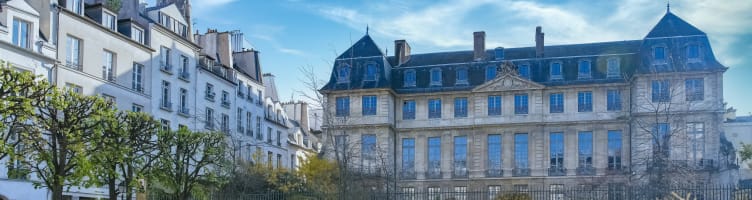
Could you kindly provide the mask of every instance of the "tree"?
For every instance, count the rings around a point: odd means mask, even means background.
[[[25,147],[22,151],[23,164],[31,169],[42,181],[36,185],[45,187],[52,190],[52,200],[62,200],[65,186],[83,185],[87,186],[91,184],[92,167],[90,158],[97,151],[96,146],[91,143],[95,138],[100,137],[102,126],[102,116],[107,115],[109,104],[99,97],[91,96],[82,96],[69,90],[62,90],[57,88],[52,90],[39,105],[30,119],[35,126],[23,130],[20,138]]]
[[[159,128],[159,123],[152,117],[146,113],[136,112],[121,111],[108,116],[103,119],[103,135],[95,140],[98,147],[98,154],[93,156],[94,166],[99,181],[108,186],[109,194],[109,199],[117,199],[120,194],[124,193],[127,199],[132,199],[133,189],[139,187],[137,180],[138,177],[144,177],[151,168],[155,157],[155,141],[153,141]],[[120,191],[119,185],[125,186],[125,191]]]
[[[338,190],[339,169],[337,164],[328,160],[315,156],[313,156],[302,162],[298,172],[299,175],[305,179],[305,187],[310,192],[324,194],[336,193]]]
[[[12,160],[18,159],[14,157],[16,148],[21,140],[17,139],[17,131],[24,129],[28,126],[27,120],[31,118],[35,107],[42,101],[51,88],[49,84],[40,77],[37,77],[28,72],[19,72],[13,69],[4,62],[0,60],[0,160],[10,156]]]
[[[177,199],[184,200],[191,198],[192,195],[204,194],[215,185],[221,185],[223,177],[217,176],[227,163],[226,154],[227,144],[223,133],[213,132],[196,132],[190,131],[185,128],[182,128],[176,131],[162,131],[158,133],[157,140],[157,148],[158,155],[155,166],[153,175],[157,182],[169,190],[167,192],[175,195]]]
[[[746,144],[742,143],[741,146],[740,155],[743,163],[744,162],[752,160],[752,144]],[[752,168],[752,163],[748,163],[748,168]]]

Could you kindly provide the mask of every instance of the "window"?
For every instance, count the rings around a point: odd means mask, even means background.
[[[578,79],[586,79],[591,78],[591,61],[587,60],[582,60],[579,62],[578,69]]]
[[[551,170],[558,172],[564,172],[564,174],[556,174],[559,175],[565,175],[566,171],[563,171],[564,167],[564,138],[563,133],[559,132],[550,133],[550,166]]]
[[[621,76],[621,72],[619,59],[617,58],[609,58],[607,61],[607,78],[620,78]]]
[[[467,117],[468,107],[467,103],[468,105],[467,98],[465,97],[457,97],[459,98],[455,98],[454,107],[454,117],[457,118]]]
[[[267,165],[269,169],[273,168],[273,152],[269,151],[267,153]]]
[[[31,23],[26,21],[15,18],[13,20],[12,39],[13,44],[22,48],[31,48],[31,36],[32,28]]]
[[[466,200],[467,187],[465,186],[455,186],[454,189],[454,198],[452,199],[459,200]]]
[[[171,64],[170,57],[171,59],[170,53],[171,55],[171,51],[169,48],[162,46],[160,49],[160,66],[162,70],[166,71],[170,71],[171,69]]]
[[[273,131],[271,127],[267,127],[267,133],[266,140],[267,138],[266,142],[268,143],[272,143],[273,138],[272,137],[272,131]]]
[[[102,97],[105,101],[106,102],[110,103],[114,105],[115,105],[116,101],[116,97],[108,95],[103,93],[102,96]]]
[[[563,79],[562,72],[562,66],[561,62],[553,62],[550,67],[550,79],[553,80],[561,80]]]
[[[230,101],[229,100],[229,92],[223,90],[222,93],[222,99],[221,97],[222,103],[221,101],[222,106],[229,106]]]
[[[493,66],[487,66],[486,69],[486,81],[487,81],[491,80],[495,78],[497,74],[497,67],[492,65]]]
[[[516,94],[515,97],[515,114],[528,114],[528,95],[526,94]]]
[[[622,138],[621,131],[615,130],[609,130],[608,133],[608,162],[607,168],[613,170],[617,169],[621,169],[622,163],[621,156],[622,158]]]
[[[342,157],[343,157],[346,155],[346,151],[348,151],[347,136],[348,135],[336,135],[335,138],[335,153]]]
[[[208,83],[207,82],[205,90],[206,92],[205,91],[206,98],[212,101],[214,100],[215,93],[214,93],[213,89],[213,85]]]
[[[276,142],[277,146],[281,146],[281,137],[282,139],[281,135],[281,131],[277,130],[276,133],[277,133]]]
[[[138,92],[142,93],[144,92],[143,81],[143,74],[144,66],[138,63],[133,63],[132,80],[132,89]]]
[[[138,42],[139,43],[143,44],[144,42],[144,35],[143,30],[135,27],[132,27],[131,32],[131,39]]]
[[[668,80],[653,80],[651,85],[652,93],[652,102],[666,102],[670,101],[671,96],[670,98],[669,90],[670,84]]]
[[[409,174],[415,173],[414,163],[415,161],[415,139],[413,138],[403,138],[402,141],[402,169],[403,173],[411,173]]]
[[[252,92],[253,90],[253,86],[251,86],[250,84],[246,86],[247,92],[247,98],[249,102],[253,102]]]
[[[171,109],[170,92],[170,82],[164,81],[162,81],[162,102],[161,107],[166,109],[169,110]]]
[[[65,85],[66,89],[70,90],[71,92],[79,94],[83,94],[83,90],[81,86],[74,84],[70,83],[66,83]]]
[[[515,163],[514,167],[517,169],[527,169],[529,168],[528,163],[528,134],[526,133],[518,133],[514,135],[514,155]]]
[[[66,8],[79,15],[83,15],[83,0],[68,0],[67,3]]]
[[[428,140],[428,176],[434,178],[440,178],[441,172],[441,138],[439,137],[429,137]]]
[[[665,51],[665,47],[654,47],[653,52],[654,59],[657,61],[665,61],[666,57]]]
[[[406,100],[408,101],[404,101],[402,109],[403,113],[403,120],[410,120],[415,119],[415,113],[416,105],[414,100]]]
[[[180,88],[180,109],[180,113],[187,114],[189,114],[188,105],[188,97],[187,90],[183,88]]]
[[[580,91],[582,92],[578,92],[578,112],[592,112],[593,108],[592,101],[592,92],[590,91]]]
[[[441,99],[429,99],[428,104],[429,109],[428,118],[431,119],[437,118],[441,118]]]
[[[619,90],[607,90],[607,111],[620,111],[621,109],[622,104],[621,99],[621,95]]]
[[[189,77],[189,59],[188,57],[184,55],[180,55],[180,67],[179,71],[180,75],[181,78],[186,79]]]
[[[501,143],[502,145],[502,139],[500,134],[492,134],[487,136],[487,144],[488,142],[487,153],[488,158],[487,165],[487,175],[491,177],[500,177],[502,174],[502,148]]]
[[[489,186],[488,187],[488,195],[489,195],[488,199],[499,199],[501,198],[500,196],[497,198],[497,195],[501,193],[501,186],[499,185],[491,185]]]
[[[564,110],[563,95],[564,97],[563,93],[552,93],[551,95],[550,93],[549,112],[552,113],[563,113]]]
[[[405,71],[404,80],[404,86],[407,87],[412,87],[416,86],[416,74],[415,70],[411,69]]]
[[[593,145],[592,134],[592,132],[586,131],[582,131],[584,132],[579,132],[578,137],[578,161],[579,165],[577,165],[581,168],[592,168]]]
[[[114,81],[114,67],[115,57],[114,53],[105,50],[103,56],[102,78],[109,81]]]
[[[491,116],[497,116],[501,115],[501,96],[495,95],[491,96],[488,96],[488,115]]]
[[[704,80],[701,78],[698,78],[694,79],[687,79],[685,82],[685,88],[686,100],[689,101],[702,101],[704,98]]]
[[[454,171],[454,176],[462,177],[467,176],[467,136],[454,136],[454,168],[453,173]]]
[[[375,167],[377,159],[376,154],[376,144],[377,140],[376,135],[372,134],[365,134],[361,136],[361,151],[362,165],[365,170],[373,170]]]
[[[229,133],[229,115],[223,113],[222,115],[221,122],[221,131],[225,133]]]
[[[262,117],[258,116],[256,118],[256,136],[258,140],[263,140],[263,136],[261,130],[261,118]]]
[[[237,108],[236,119],[236,126],[237,124],[239,134],[244,134],[243,120],[243,109],[241,108]]]
[[[167,28],[170,28],[171,26],[171,20],[169,16],[164,14],[160,12],[158,15],[159,20],[160,24]]]
[[[131,111],[134,112],[139,112],[143,111],[143,106],[138,104],[132,104],[132,108]]]
[[[206,113],[205,120],[206,118],[205,124],[206,122],[206,128],[210,130],[213,130],[214,126],[214,110],[210,108],[206,108]]]
[[[365,79],[363,80],[370,81],[374,81],[376,80],[376,76],[377,72],[376,64],[372,63],[370,63],[366,65],[366,70]]]
[[[703,164],[699,162],[701,162],[704,156],[705,150],[704,124],[700,122],[701,123],[692,122],[694,123],[687,123],[687,131],[686,131],[689,144],[689,159],[693,161],[697,164]]]
[[[345,116],[349,116],[349,97],[336,97],[336,116],[340,117]]]
[[[67,50],[66,57],[66,64],[73,68],[78,70],[82,70],[81,65],[81,56],[80,56],[82,52],[81,45],[81,40],[77,38],[72,36],[68,36],[66,42],[66,52]]]
[[[442,84],[442,75],[441,70],[437,68],[434,68],[430,70],[430,85],[433,86],[441,86]]]
[[[349,82],[350,74],[350,66],[346,64],[344,64],[339,67],[338,72],[337,81],[338,83],[342,83]]]
[[[458,68],[456,72],[456,83],[457,85],[464,84],[468,84],[468,69],[466,68]]]
[[[519,66],[518,70],[520,77],[527,79],[530,79],[530,68],[529,64],[523,64]]]
[[[277,160],[276,164],[277,168],[281,168],[283,167],[282,164],[282,156],[281,154],[277,154]]]
[[[246,112],[246,126],[247,130],[246,131],[246,135],[250,136],[251,137],[253,136],[252,125],[252,113],[250,112]]]
[[[162,131],[170,131],[170,121],[165,119],[160,119],[160,121],[161,127],[160,127]]]
[[[111,30],[115,30],[116,32],[116,18],[115,16],[108,13],[103,13],[102,20],[102,25],[107,28]]]
[[[670,124],[666,123],[657,123],[654,128],[653,133],[649,133],[655,135],[653,141],[653,151],[662,151],[667,154],[668,146],[667,142],[670,136]]]
[[[376,115],[377,111],[377,97],[372,95],[368,95],[370,96],[362,96],[362,113],[364,116],[367,115]]]
[[[687,46],[687,58],[691,60],[694,59],[698,59],[699,57],[699,45],[695,44],[691,44]]]

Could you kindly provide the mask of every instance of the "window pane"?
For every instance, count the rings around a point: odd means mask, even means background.
[[[454,175],[457,176],[466,176],[467,174],[467,137],[465,136],[455,136],[454,139]]]
[[[550,94],[550,113],[562,113],[564,110],[563,97],[563,93],[553,93],[555,94]]]
[[[337,97],[336,100],[336,116],[349,116],[349,97]]]
[[[691,59],[694,59],[699,58],[699,49],[698,45],[694,44],[688,46],[688,53],[687,57]]]
[[[494,79],[496,77],[497,69],[496,71],[496,66],[487,66],[486,69],[486,81]]]
[[[592,136],[592,132],[580,132],[578,135],[578,153],[579,167],[582,168],[588,168],[592,167],[592,157],[593,151]]]
[[[364,134],[366,135],[362,135],[361,142],[361,151],[362,165],[364,169],[370,171],[376,164],[376,139],[377,141],[376,135],[372,134]]]
[[[363,96],[362,99],[362,111],[363,115],[376,115],[377,105],[377,97],[375,96]]]
[[[591,62],[587,60],[583,60],[579,62],[578,71],[578,78],[582,79],[585,78],[590,78],[591,76]]]
[[[430,99],[428,103],[429,103],[429,118],[441,118],[441,100],[439,99]]]
[[[515,134],[515,140],[514,142],[515,146],[514,148],[515,168],[524,169],[528,168],[528,137],[527,133],[517,133],[519,134]]]
[[[414,86],[416,85],[416,81],[415,72],[414,70],[408,70],[405,72],[404,81],[404,86]]]
[[[685,92],[687,101],[702,101],[704,98],[704,80],[701,78],[697,79],[687,79],[685,82]]]
[[[586,92],[579,92],[578,95],[578,112],[592,112],[592,92],[588,91],[584,91]]]
[[[528,98],[527,94],[519,94],[515,95],[515,114],[528,114]]]
[[[607,110],[610,111],[617,111],[621,110],[621,98],[620,91],[618,90],[607,90]]]
[[[611,169],[620,169],[622,165],[621,163],[622,151],[622,140],[621,131],[613,130],[612,131],[608,131],[608,168]]]
[[[454,117],[467,117],[467,111],[468,107],[467,102],[467,98],[463,97],[459,98],[455,98],[454,109]]]
[[[666,102],[670,101],[669,86],[670,88],[669,81],[667,80],[653,80],[651,85],[652,93],[652,101],[655,102]]]
[[[654,50],[654,59],[657,60],[664,60],[665,58],[665,48],[663,47],[655,47]]]
[[[408,100],[410,101],[405,101],[403,104],[403,120],[411,119],[415,119],[415,101],[413,100]]]
[[[563,161],[564,163],[564,144],[563,133],[557,132],[555,133],[551,133],[550,136],[550,164],[551,168],[560,169],[564,168]]]
[[[487,140],[488,146],[488,154],[487,152],[488,160],[487,167],[489,175],[500,175],[502,163],[502,159],[501,136],[500,134],[493,134],[488,136]]]
[[[367,64],[366,71],[366,75],[365,80],[375,80],[377,69],[375,64]]]
[[[413,138],[406,138],[402,139],[402,170],[405,172],[413,172],[414,174],[414,167],[415,145],[415,139]]]
[[[621,72],[619,64],[619,60],[615,58],[610,58],[612,59],[608,59],[607,66],[607,77],[610,78],[619,78]]]
[[[501,115],[501,96],[488,96],[488,115],[491,116],[496,116]]]
[[[440,137],[432,137],[428,138],[428,171],[429,175],[440,175],[441,171],[440,167],[441,161],[441,141]]]
[[[520,65],[518,69],[519,69],[519,73],[520,77],[527,78],[525,79],[530,79],[530,69],[529,65],[525,64],[521,65]]]

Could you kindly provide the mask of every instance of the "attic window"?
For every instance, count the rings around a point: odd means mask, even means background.
[[[579,60],[578,71],[578,79],[587,79],[591,78],[591,61],[587,60],[581,60],[580,62]]]
[[[607,78],[619,78],[621,73],[619,59],[617,58],[609,58],[607,61]]]
[[[416,73],[414,69],[408,69],[410,70],[406,70],[404,76],[404,86],[407,87],[414,87],[416,84]]]
[[[687,46],[687,57],[690,61],[699,59],[699,45],[695,44],[691,44]]]
[[[433,86],[441,86],[442,84],[442,78],[441,69],[437,68],[433,68],[430,72],[430,85]]]
[[[66,8],[79,15],[83,15],[83,1],[81,0],[68,0],[67,3]]]
[[[527,79],[530,79],[530,68],[529,64],[523,64],[519,66],[518,70],[520,77]]]
[[[550,68],[550,79],[553,80],[559,80],[563,79],[562,72],[562,66],[561,62],[552,62]]]
[[[111,30],[116,30],[116,18],[114,15],[104,12],[103,11],[102,20],[102,25]]]
[[[456,74],[456,83],[457,85],[464,84],[468,84],[468,72],[467,68],[458,68]]]
[[[376,74],[377,70],[375,64],[373,63],[368,63],[366,66],[366,71],[365,80],[368,81],[375,81],[376,79]]]
[[[338,72],[337,81],[339,83],[344,83],[349,82],[350,72],[350,66],[347,64],[345,64],[340,66],[337,72]]]
[[[657,61],[662,61],[666,59],[665,51],[665,47],[656,47],[653,49],[654,59]]]
[[[496,76],[497,71],[496,66],[491,65],[486,67],[486,81],[489,81],[495,78]]]
[[[132,39],[137,42],[142,44],[144,43],[144,39],[143,30],[134,26],[133,26],[131,30],[131,39]]]

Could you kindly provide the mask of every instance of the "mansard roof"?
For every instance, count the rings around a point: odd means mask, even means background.
[[[701,35],[705,35],[705,33],[677,16],[670,12],[667,12],[657,24],[653,28],[648,34],[645,38],[657,38],[661,37],[684,36]]]
[[[378,47],[370,36],[367,34],[360,39],[356,42],[348,49],[339,56],[338,55],[337,59],[355,58],[363,57],[382,56],[384,55]]]

